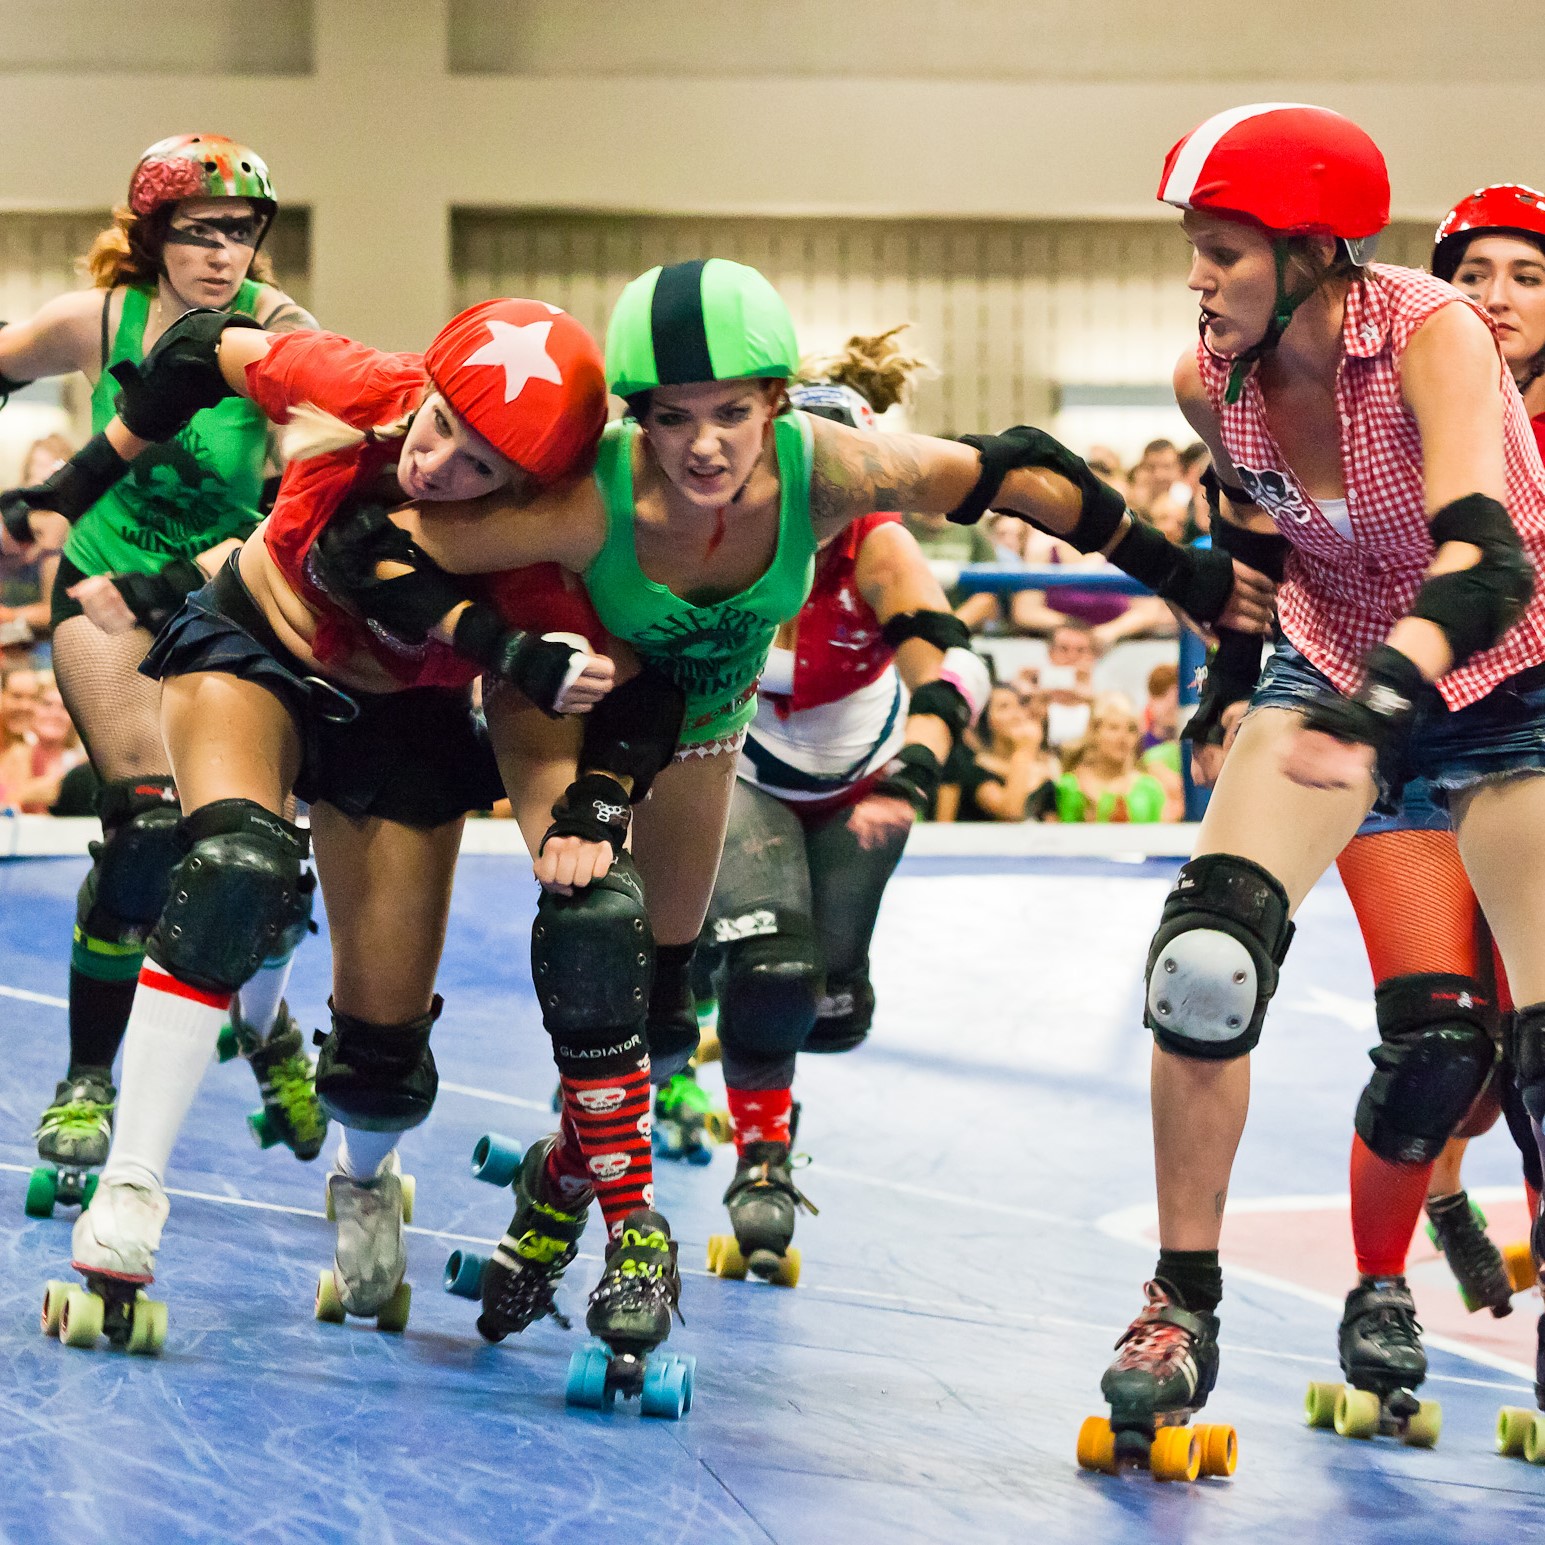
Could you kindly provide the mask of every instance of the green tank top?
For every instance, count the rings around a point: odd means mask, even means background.
[[[1162,820],[1165,798],[1163,786],[1152,775],[1142,774],[1135,778],[1124,803],[1124,813],[1118,811],[1118,797],[1108,791],[1101,795],[1092,811],[1074,773],[1067,773],[1056,779],[1055,790],[1058,819],[1064,823],[1109,822],[1115,819],[1135,823],[1154,823]]]
[[[797,614],[811,588],[816,546],[810,516],[811,435],[803,415],[786,414],[773,422],[780,487],[779,531],[775,553],[767,570],[744,591],[725,600],[698,607],[644,575],[636,555],[632,458],[639,427],[630,421],[614,422],[604,432],[595,473],[606,511],[607,539],[583,578],[602,624],[686,693],[686,708],[680,746],[701,746],[740,731],[755,716],[757,683],[779,625]]]
[[[125,477],[73,525],[63,555],[85,575],[157,571],[176,558],[189,558],[227,538],[249,534],[258,520],[268,429],[267,419],[255,405],[238,395],[198,414],[174,440],[150,448],[134,461]],[[125,289],[119,325],[105,366],[143,359],[143,333],[155,290],[132,286]],[[117,384],[105,368],[92,393],[92,432],[100,432],[112,418]],[[254,316],[260,286],[247,280],[236,294],[231,310]]]

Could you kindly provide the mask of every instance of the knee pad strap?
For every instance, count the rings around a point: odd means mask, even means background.
[[[842,1053],[856,1048],[866,1039],[872,1026],[875,997],[869,977],[865,974],[842,981],[828,979],[826,992],[821,999],[815,1023],[805,1040],[802,1050],[811,1053]]]
[[[319,1102],[329,1116],[345,1126],[364,1130],[390,1132],[408,1130],[424,1121],[432,1109],[438,1085],[437,1071],[428,1040],[444,1004],[437,994],[427,1015],[397,1024],[377,1024],[332,1009],[332,1032],[324,1037],[319,1031],[314,1039],[320,1047],[314,1083]]]

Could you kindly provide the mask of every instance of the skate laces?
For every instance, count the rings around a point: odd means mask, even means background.
[[[263,1088],[280,1107],[299,1141],[324,1138],[327,1127],[315,1094],[312,1064],[303,1052],[298,1051],[276,1062],[264,1075]]]
[[[1120,1354],[1113,1366],[1117,1369],[1167,1370],[1191,1357],[1195,1338],[1195,1331],[1175,1317],[1190,1314],[1176,1305],[1156,1282],[1151,1281],[1144,1285],[1149,1302],[1115,1344]]]
[[[90,1136],[110,1134],[115,1101],[103,1102],[83,1097],[56,1103],[45,1110],[33,1135],[37,1139],[47,1135]]]
[[[681,1285],[675,1262],[675,1245],[661,1229],[639,1229],[625,1226],[609,1258],[601,1281],[592,1295],[592,1301],[608,1306],[614,1303],[646,1303],[651,1299],[664,1298],[671,1311],[684,1323],[679,1307]]]
[[[1364,1298],[1354,1315],[1358,1333],[1377,1346],[1408,1345],[1411,1340],[1420,1337],[1421,1327],[1415,1316],[1414,1303],[1403,1280],[1380,1279],[1367,1285]]]
[[[792,1179],[792,1170],[808,1167],[812,1161],[807,1154],[792,1155],[785,1151],[781,1157],[771,1155],[759,1158],[748,1164],[737,1174],[734,1191],[765,1187],[777,1190],[787,1195],[801,1208],[813,1216],[819,1216],[819,1208],[805,1196]]]

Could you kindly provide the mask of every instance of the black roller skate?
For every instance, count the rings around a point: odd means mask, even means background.
[[[652,1150],[656,1157],[702,1165],[711,1161],[713,1144],[728,1142],[732,1136],[728,1112],[714,1108],[710,1093],[698,1082],[694,1065],[674,1075],[655,1091],[652,1121]]]
[[[517,1209],[491,1259],[466,1251],[455,1251],[446,1262],[444,1285],[449,1293],[480,1300],[483,1308],[476,1325],[483,1338],[496,1343],[548,1316],[567,1329],[571,1324],[557,1307],[553,1290],[576,1255],[594,1194],[587,1188],[574,1196],[561,1196],[546,1178],[546,1160],[558,1139],[544,1136],[522,1154],[518,1144],[491,1135],[482,1138],[473,1153],[473,1174],[490,1184],[513,1184]]]
[[[1532,1464],[1545,1465],[1545,1313],[1538,1320],[1534,1390],[1538,1409],[1533,1411],[1520,1407],[1504,1407],[1499,1411],[1496,1432],[1496,1450],[1504,1456],[1524,1458]],[[1545,1210],[1534,1222],[1531,1235],[1535,1263],[1541,1270],[1542,1286],[1545,1286]]]
[[[591,1297],[585,1325],[597,1341],[572,1354],[565,1397],[569,1406],[608,1409],[617,1395],[639,1398],[643,1415],[677,1419],[692,1407],[695,1358],[655,1351],[670,1333],[672,1313],[679,1314],[680,1281],[676,1246],[665,1217],[645,1207],[628,1214],[619,1237],[608,1246],[605,1269]]]
[[[1082,1468],[1114,1474],[1126,1465],[1148,1468],[1157,1480],[1195,1480],[1200,1475],[1224,1477],[1233,1474],[1237,1460],[1237,1438],[1233,1426],[1186,1424],[1204,1404],[1216,1381],[1219,1361],[1217,1315],[1189,1311],[1174,1301],[1161,1283],[1151,1280],[1144,1288],[1149,1302],[1116,1343],[1118,1355],[1102,1377],[1101,1392],[1110,1407],[1110,1418],[1088,1417],[1080,1430],[1076,1455]]]
[[[749,1272],[769,1282],[788,1287],[796,1286],[800,1276],[801,1252],[791,1247],[797,1208],[803,1208],[813,1216],[819,1211],[792,1182],[789,1145],[779,1142],[763,1141],[748,1143],[738,1162],[736,1173],[724,1197],[734,1234],[709,1236],[707,1261],[709,1270],[722,1277],[743,1279]]]
[[[36,1132],[38,1157],[47,1162],[31,1171],[24,1206],[26,1216],[51,1217],[57,1204],[88,1206],[99,1179],[94,1172],[105,1162],[109,1151],[116,1094],[109,1068],[78,1067],[57,1085],[53,1103],[42,1113]]]
[[[1426,1205],[1430,1237],[1446,1259],[1457,1281],[1462,1302],[1471,1314],[1487,1307],[1495,1318],[1512,1313],[1511,1295],[1519,1289],[1510,1276],[1508,1263],[1487,1234],[1485,1217],[1477,1205],[1470,1202],[1464,1190],[1447,1197],[1429,1198]],[[1524,1287],[1533,1282],[1532,1268]]]
[[[241,1055],[249,1062],[258,1083],[264,1107],[246,1118],[254,1139],[265,1149],[283,1142],[300,1160],[309,1161],[321,1152],[329,1124],[315,1093],[314,1064],[304,1051],[303,1032],[282,1000],[273,1026],[266,1038],[241,1019],[234,999],[229,1024],[222,1030],[217,1049],[222,1062]]]
[[[1403,1276],[1363,1279],[1348,1295],[1338,1335],[1340,1362],[1348,1383],[1312,1382],[1305,1400],[1306,1421],[1311,1427],[1332,1428],[1343,1437],[1395,1436],[1410,1446],[1431,1447],[1437,1443],[1441,1428],[1441,1409],[1437,1402],[1417,1400],[1413,1392],[1426,1378],[1427,1361],[1411,1295]]]

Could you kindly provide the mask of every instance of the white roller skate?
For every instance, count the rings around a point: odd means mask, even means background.
[[[316,1319],[331,1323],[343,1323],[347,1315],[375,1319],[378,1329],[401,1332],[408,1322],[412,1287],[404,1280],[406,1265],[404,1224],[412,1219],[414,1177],[403,1175],[395,1149],[382,1162],[373,1179],[359,1180],[334,1170],[327,1179],[327,1216],[338,1225],[334,1264],[320,1273],[315,1302]]]

